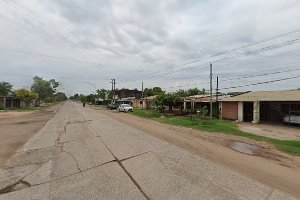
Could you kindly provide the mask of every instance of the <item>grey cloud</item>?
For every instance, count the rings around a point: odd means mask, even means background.
[[[252,1],[240,0],[220,1],[216,0],[208,1],[189,0],[185,1],[173,0],[160,1],[116,0],[99,0],[95,1],[81,0],[25,0],[12,2],[28,11],[45,25],[40,24],[30,17],[21,14],[4,3],[0,4],[1,25],[0,30],[1,36],[0,41],[1,47],[79,60],[87,63],[77,63],[51,59],[47,59],[36,56],[13,54],[1,52],[0,57],[1,62],[0,69],[10,66],[8,72],[12,74],[32,73],[32,75],[39,74],[46,76],[71,77],[76,78],[60,79],[68,93],[79,91],[93,92],[94,88],[84,84],[84,80],[79,77],[85,78],[90,77],[96,86],[110,88],[109,79],[116,78],[118,87],[139,87],[139,83],[143,78],[148,86],[159,84],[167,88],[177,84],[189,83],[193,81],[206,82],[208,78],[208,66],[201,66],[204,61],[209,63],[209,56],[295,29],[300,28],[298,24],[300,4],[297,0],[278,1],[280,0],[264,2],[257,0]],[[214,64],[214,74],[224,78],[232,76],[236,77],[240,75],[272,70],[272,66],[296,61],[299,57],[299,44],[279,49]],[[1,80],[10,80],[19,84],[27,84],[31,81],[29,76],[0,75]],[[157,71],[161,74],[166,71],[170,71],[191,66],[195,66],[186,70],[166,75],[146,75]],[[200,58],[205,60],[191,65],[174,67],[191,60]],[[283,82],[282,88],[295,88],[294,82]],[[273,85],[267,85],[263,87],[252,87],[256,89],[273,89]],[[263,46],[259,45],[247,49],[253,50]],[[230,86],[238,83],[224,83],[224,86]],[[250,81],[258,81],[262,78],[254,78]],[[124,82],[124,80],[137,80],[130,82]],[[236,52],[242,53],[247,48]],[[300,36],[295,34],[291,39]],[[290,66],[291,70],[297,66]]]

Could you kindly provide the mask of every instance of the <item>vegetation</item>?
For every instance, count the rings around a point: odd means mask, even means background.
[[[197,88],[191,88],[187,90],[183,90],[181,89],[176,91],[175,93],[180,97],[184,97],[197,95],[201,95],[206,94],[206,90],[204,88],[201,90],[196,87]]]
[[[233,123],[229,121],[221,120],[208,120],[197,118],[190,119],[190,118],[163,117],[160,117],[163,115],[154,110],[141,110],[137,109],[131,113],[137,116],[146,118],[154,120],[159,122],[178,126],[182,126],[199,130],[210,132],[223,133],[238,136],[245,137],[253,140],[267,142],[273,144],[276,148],[280,150],[288,153],[294,155],[300,156],[300,141],[296,141],[290,140],[290,141],[274,139],[249,133],[239,130],[237,126]]]
[[[145,88],[144,91],[144,96],[152,96],[157,95],[163,92],[163,90],[159,87],[154,87],[152,88]]]
[[[0,82],[0,96],[3,96],[12,95],[13,93],[12,89],[13,85],[7,82]]]
[[[15,91],[16,99],[17,97],[20,101],[24,101],[26,105],[26,107],[28,107],[32,101],[38,99],[38,94],[33,92],[29,90],[24,89],[20,89]]]
[[[56,89],[59,85],[59,83],[53,79],[46,81],[48,80],[45,80],[41,77],[35,76],[33,79],[33,85],[31,86],[31,90],[39,95],[39,100],[41,100],[47,102],[51,102],[55,101],[55,95]]]
[[[172,110],[172,108],[176,103],[179,99],[179,96],[175,93],[169,93],[161,92],[161,93],[157,95],[158,96],[154,99],[154,103],[156,107],[157,107],[159,111],[163,112],[164,110],[164,106],[169,106],[169,110]]]

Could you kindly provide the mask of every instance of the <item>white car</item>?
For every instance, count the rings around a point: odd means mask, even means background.
[[[131,105],[127,104],[123,104],[119,105],[118,109],[121,113],[121,111],[124,112],[133,112],[133,107]]]
[[[292,115],[290,116],[286,115],[283,119],[284,124],[285,123],[300,124],[300,116],[296,116]]]

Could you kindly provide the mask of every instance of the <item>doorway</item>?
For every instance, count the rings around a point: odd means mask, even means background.
[[[248,122],[252,122],[253,120],[253,102],[244,102],[243,105],[243,121]]]

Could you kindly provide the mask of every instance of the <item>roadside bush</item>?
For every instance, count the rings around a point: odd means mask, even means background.
[[[201,109],[199,110],[201,111],[197,112],[197,117],[200,119],[206,119],[207,113],[208,115],[208,110],[207,106],[205,106]]]

